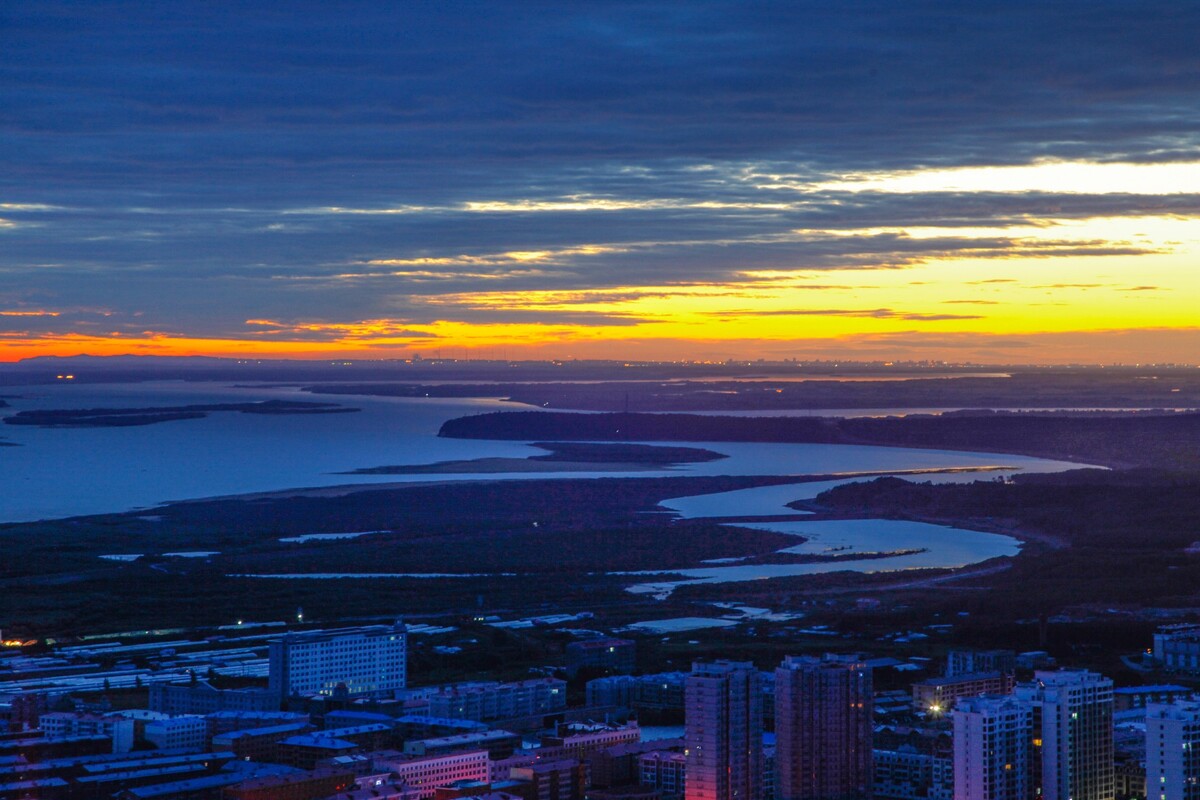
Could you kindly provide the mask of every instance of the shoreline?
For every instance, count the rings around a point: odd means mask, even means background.
[[[199,498],[165,501],[154,507],[215,501],[252,501],[298,497],[338,497],[364,492],[397,490],[412,487],[501,483],[505,479],[493,478],[464,478],[460,480],[447,479],[424,481],[397,481],[374,483],[355,483],[273,490],[240,494],[210,496]],[[719,476],[696,476],[681,474],[652,477],[705,477],[761,479],[765,485],[777,485],[800,484],[835,480],[946,473],[986,472],[1012,470],[1012,466],[989,465],[978,467],[918,468],[906,470],[789,474],[750,476],[729,475]],[[563,477],[564,482],[580,478]],[[605,470],[595,468],[586,471],[600,472]],[[640,480],[642,477],[630,477],[625,480]]]

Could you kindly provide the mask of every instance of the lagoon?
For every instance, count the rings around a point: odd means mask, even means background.
[[[804,543],[778,551],[783,553],[836,556],[837,560],[808,563],[713,566],[693,569],[671,570],[671,574],[683,576],[680,580],[662,580],[635,584],[627,588],[632,593],[665,597],[678,586],[701,583],[722,583],[817,574],[848,570],[863,573],[932,568],[957,568],[998,557],[1015,556],[1019,551],[1021,542],[1009,536],[904,520],[859,519],[757,523],[737,523],[743,527],[771,530],[806,537]],[[617,574],[636,575],[662,574],[649,571]],[[879,553],[899,553],[895,555],[865,558]]]

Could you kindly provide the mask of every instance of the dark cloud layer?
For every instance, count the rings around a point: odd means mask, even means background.
[[[0,291],[9,310],[61,310],[60,316],[0,317],[0,330],[169,331],[192,335],[241,336],[247,319],[431,321],[430,295],[486,289],[579,289],[729,280],[752,270],[902,268],[948,254],[983,258],[1138,254],[1153,250],[1142,243],[1046,238],[956,236],[953,229],[1017,227],[1042,218],[1200,214],[1200,195],[936,193],[898,194],[803,188],[863,170],[1022,163],[1045,157],[1153,163],[1200,157],[1200,5],[1186,3],[904,2],[430,2],[406,3],[11,2],[0,5]],[[530,313],[465,306],[457,312],[463,320],[528,322]],[[562,313],[550,323],[630,325],[637,318]],[[944,237],[915,239],[886,231],[916,226],[946,228]],[[531,262],[503,254],[550,251]],[[772,174],[792,188],[763,188]]]

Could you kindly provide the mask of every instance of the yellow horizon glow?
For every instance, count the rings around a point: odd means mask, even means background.
[[[684,355],[700,346],[735,350],[748,359],[798,341],[815,348],[868,343],[880,347],[903,336],[929,339],[928,354],[959,355],[974,337],[982,348],[1005,337],[1033,337],[1041,341],[1118,341],[1120,333],[1161,332],[1162,339],[1189,343],[1200,322],[1200,217],[1162,213],[1119,216],[1004,218],[1004,224],[880,226],[846,230],[820,227],[757,231],[742,238],[623,242],[593,241],[547,247],[535,243],[492,252],[346,260],[343,274],[311,277],[331,283],[371,280],[381,296],[391,294],[419,307],[422,323],[402,319],[320,320],[246,319],[244,333],[206,338],[151,332],[130,335],[0,334],[0,360],[80,352],[227,355],[235,357],[348,358],[445,350],[541,353],[552,350],[608,353],[613,358],[638,358],[640,353]],[[549,199],[477,200],[443,208],[399,205],[380,209],[329,207],[285,211],[300,214],[414,214],[462,211],[474,214],[594,213],[688,209],[783,211],[807,204],[815,193],[1028,193],[1164,196],[1200,193],[1200,162],[1145,164],[1044,161],[1026,165],[856,173],[821,181],[748,170],[736,180],[762,192],[763,200],[629,199],[573,195]],[[781,256],[778,265],[732,270],[730,280],[692,283],[644,283],[565,290],[508,290],[506,281],[551,278],[556,270],[574,270],[576,281],[593,269],[607,269],[605,257],[673,254],[682,264],[698,248],[755,244],[758,258],[773,245],[845,243],[845,261],[823,269]],[[420,283],[477,280],[479,289],[436,295],[411,293]],[[0,308],[10,327],[23,318],[68,316],[55,308]],[[1030,356],[1048,362],[1078,354],[1079,347],[1065,345]],[[471,322],[481,312],[518,312],[520,322]],[[1163,344],[1162,352],[1186,354],[1188,344]],[[29,210],[19,205],[0,204],[0,210]]]
[[[849,173],[836,180],[820,182],[809,186],[809,191],[838,191],[895,193],[970,192],[1089,194],[1123,194],[1146,195],[1195,194],[1200,186],[1200,162],[1132,163],[1045,160],[1026,165],[1015,165],[912,170],[880,173]]]

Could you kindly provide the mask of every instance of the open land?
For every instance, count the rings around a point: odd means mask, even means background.
[[[1157,623],[1200,619],[1200,438],[1200,416],[1194,413],[960,414],[883,419],[737,418],[680,415],[511,413],[452,420],[442,434],[542,442],[559,450],[548,455],[556,471],[569,464],[588,464],[591,470],[666,455],[602,449],[580,459],[579,441],[713,441],[822,442],[1005,452],[1076,460],[1115,467],[947,486],[888,478],[839,488],[801,505],[814,519],[885,518],[933,522],[1015,536],[1026,543],[1020,555],[955,570],[826,574],[738,583],[682,585],[663,601],[625,592],[629,581],[611,570],[684,569],[715,559],[773,560],[795,537],[706,520],[677,520],[659,505],[668,498],[800,481],[799,476],[542,479],[333,487],[170,504],[152,511],[0,526],[0,544],[7,556],[1,580],[4,630],[29,638],[166,625],[217,626],[251,612],[258,619],[287,619],[300,606],[312,621],[383,617],[400,613],[413,620],[467,620],[482,613],[506,616],[590,612],[605,630],[649,619],[715,615],[713,603],[731,601],[805,616],[803,623],[760,622],[680,637],[645,636],[638,665],[648,670],[731,651],[768,661],[784,650],[837,647],[883,652],[932,653],[951,645],[1045,648],[1063,661],[1129,676],[1116,655],[1142,649]],[[406,577],[334,580],[253,580],[236,575],[302,572],[479,574],[469,579]],[[487,633],[487,642],[520,651],[514,670],[544,657],[556,634]],[[892,644],[896,632],[939,626],[934,642]],[[429,656],[449,675],[484,665],[470,654],[455,662]],[[354,537],[288,543],[280,538],[367,531]],[[179,551],[212,552],[196,559],[165,555]],[[107,553],[138,556],[127,562],[102,560]],[[141,603],[128,602],[132,586]]]
[[[722,478],[692,477],[458,482],[399,487],[370,487],[338,496],[265,496],[172,504],[155,511],[3,526],[0,543],[11,554],[0,589],[6,594],[5,628],[27,638],[164,625],[215,626],[249,613],[260,619],[288,618],[300,606],[312,621],[383,616],[400,610],[412,620],[462,619],[482,611],[503,616],[591,611],[605,627],[679,616],[714,616],[713,602],[732,601],[805,615],[805,625],[826,625],[861,648],[880,651],[879,636],[940,622],[953,622],[953,631],[929,647],[959,644],[1045,647],[1069,663],[1141,648],[1157,621],[1190,618],[1200,606],[1200,558],[1189,551],[1200,513],[1200,478],[1188,473],[1085,471],[943,487],[887,479],[819,496],[808,508],[830,518],[873,516],[916,519],[1008,533],[1027,541],[1021,555],[962,569],[870,574],[844,572],[742,583],[680,586],[665,602],[624,592],[629,578],[605,574],[611,570],[662,569],[693,567],[706,560],[744,556],[767,561],[796,539],[780,534],[652,513],[665,498],[796,481],[796,477]],[[254,580],[233,575],[288,572],[415,573],[479,573],[468,581],[449,578]],[[766,622],[697,637],[696,653],[737,642],[763,654],[774,651],[752,633],[781,627]],[[384,531],[349,539],[287,543],[278,540],[304,534],[341,531]],[[104,562],[99,554],[145,553],[133,562]],[[201,559],[164,556],[182,549],[217,552]],[[859,608],[862,597],[886,600],[876,608]],[[829,647],[828,637],[814,637],[812,647]],[[130,587],[136,587],[141,603],[129,604]],[[1131,570],[1146,578],[1129,582]]]
[[[701,521],[672,521],[668,514],[644,514],[666,498],[796,481],[791,477],[682,477],[676,478],[483,481],[372,488],[336,496],[263,496],[171,504],[153,511],[0,526],[0,544],[8,554],[0,587],[7,597],[4,622],[28,624],[33,634],[76,632],[96,628],[153,626],[156,620],[184,618],[192,624],[225,622],[247,606],[265,614],[287,614],[303,604],[315,618],[402,608],[411,613],[469,611],[481,593],[499,607],[540,607],[542,603],[566,602],[562,592],[578,597],[599,590],[620,599],[625,581],[601,573],[611,570],[695,566],[706,559],[769,554],[797,540],[784,534],[747,530],[732,537],[726,527]],[[471,580],[469,593],[455,581],[416,578],[382,582],[343,580],[333,593],[325,582],[259,581],[227,577],[232,574],[284,572],[496,573]],[[315,532],[387,531],[358,539],[289,544],[277,540]],[[199,559],[161,557],[162,551],[217,551],[220,555]],[[103,561],[100,554],[149,553],[133,562]],[[141,607],[128,604],[128,588],[135,584],[147,602]]]

